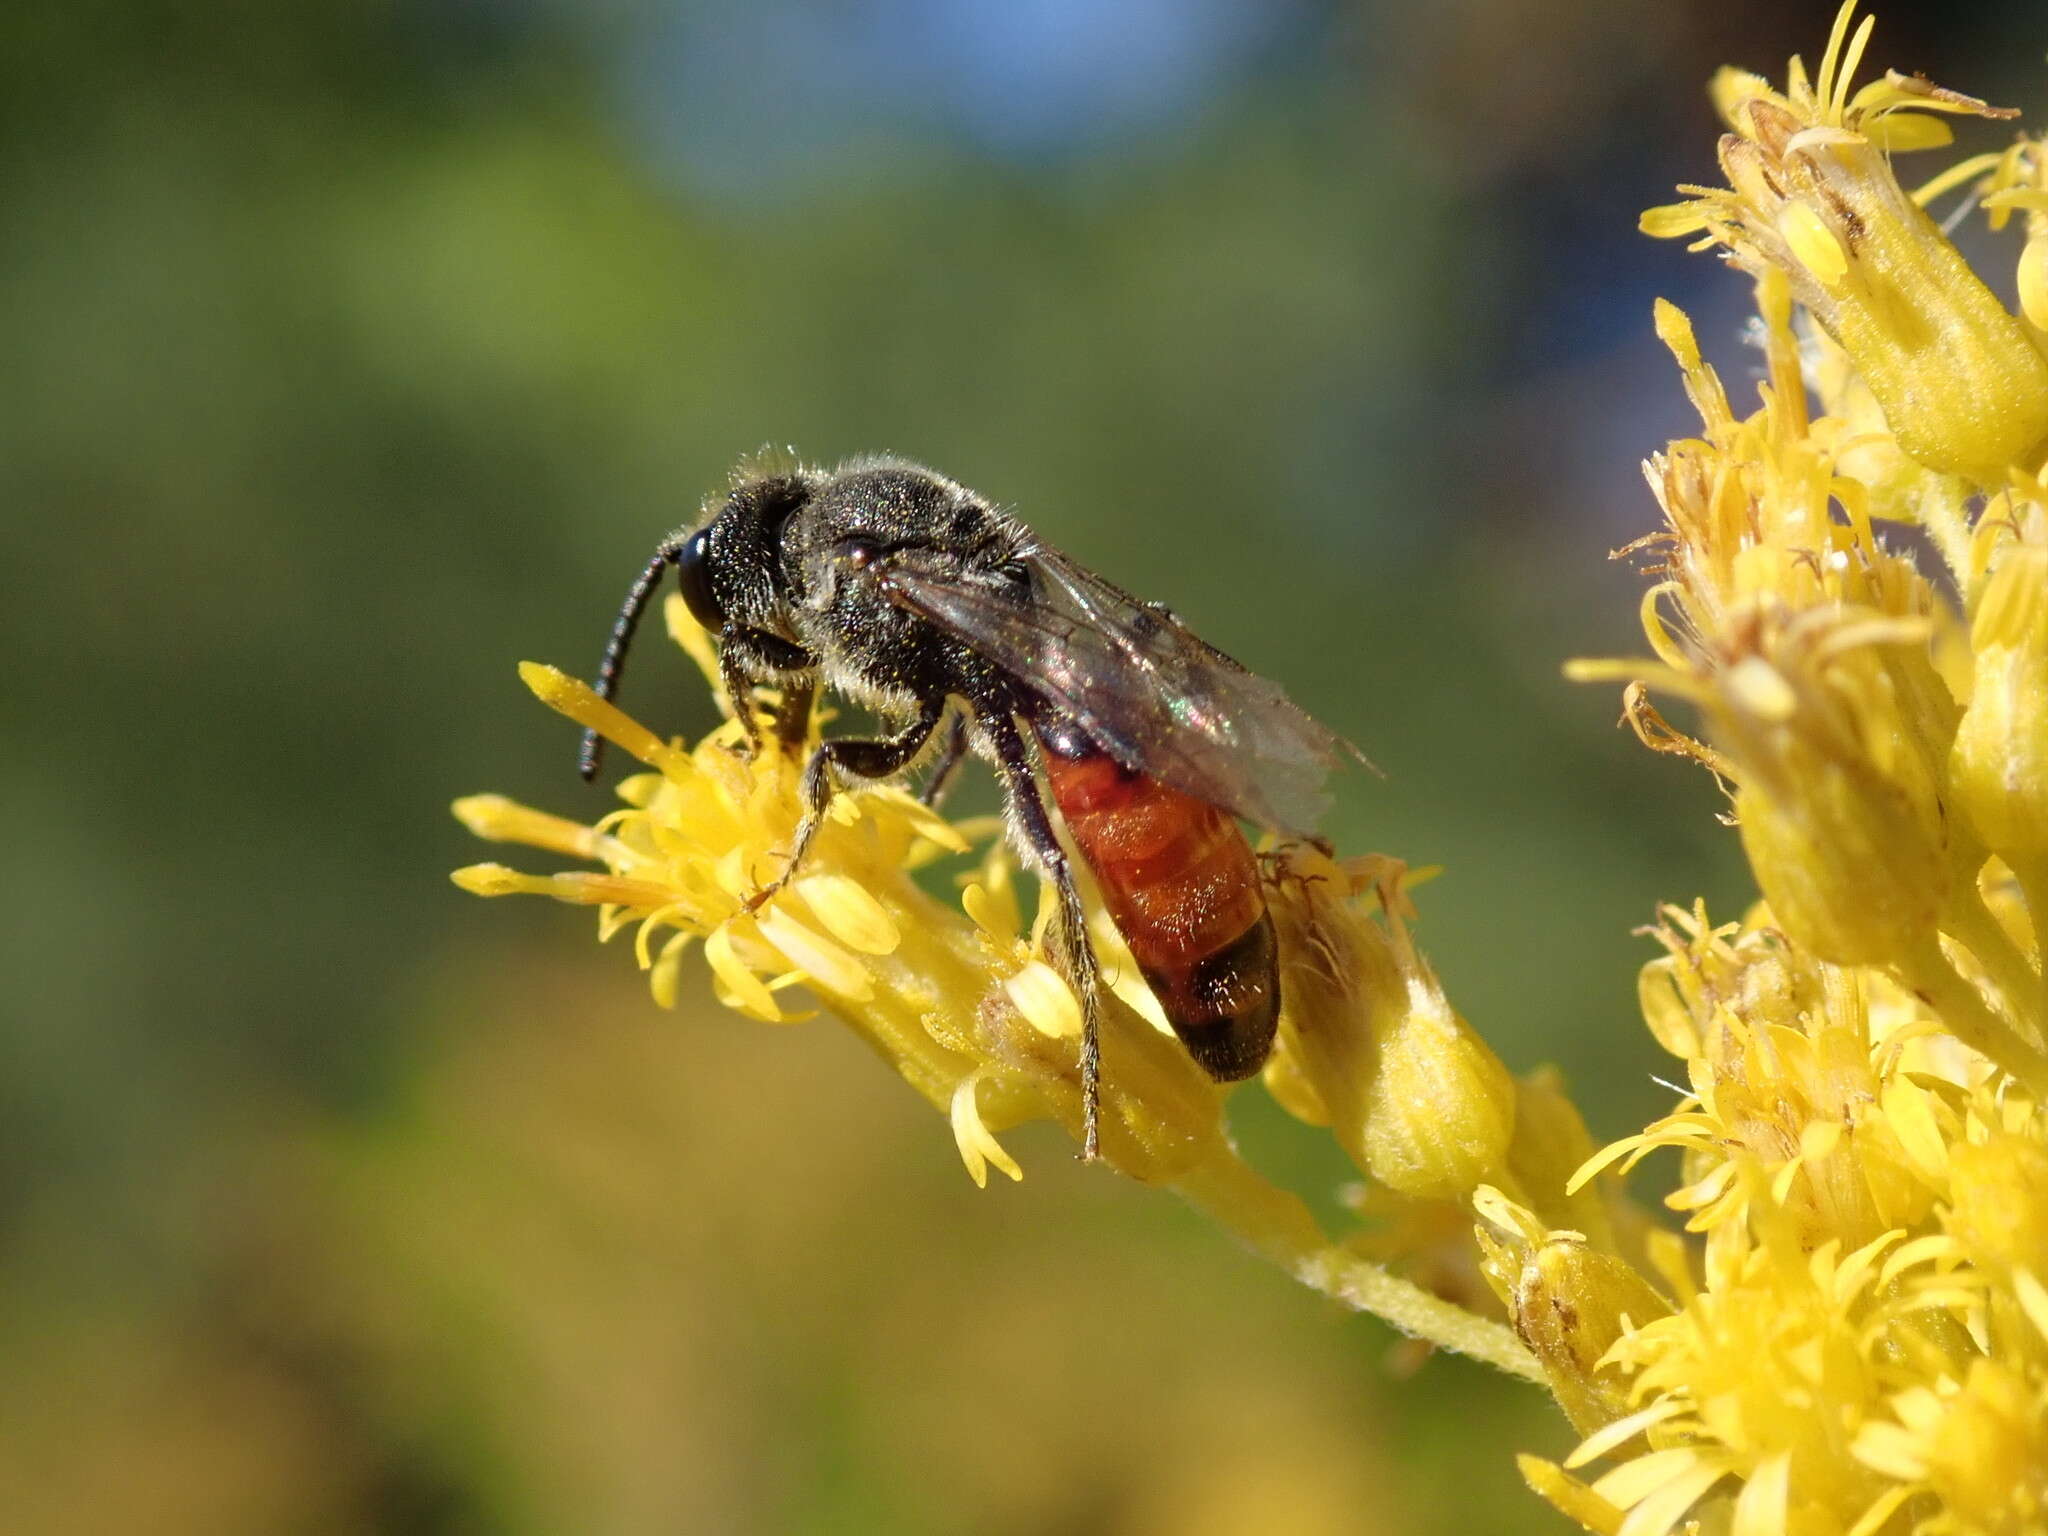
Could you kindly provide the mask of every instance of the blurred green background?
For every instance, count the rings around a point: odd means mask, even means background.
[[[883,448],[925,459],[1001,500],[1104,573],[1175,608],[1370,752],[1389,776],[1342,781],[1336,840],[1449,868],[1422,896],[1421,936],[1459,1004],[1517,1070],[1558,1062],[1605,1139],[1669,1102],[1632,1001],[1652,904],[1699,893],[1731,912],[1748,889],[1709,782],[1617,734],[1613,690],[1568,688],[1562,657],[1634,651],[1637,579],[1605,556],[1655,517],[1634,464],[1689,417],[1647,320],[1656,293],[1686,303],[1733,378],[1748,377],[1738,281],[1632,233],[1635,211],[1712,172],[1707,72],[1819,54],[1830,6],[1498,0],[1444,7],[1209,0],[768,0],[729,6],[560,0],[10,6],[0,18],[0,470],[8,599],[0,940],[14,996],[0,1039],[0,1523],[8,1532],[1455,1532],[1559,1528],[1518,1486],[1511,1450],[1561,1451],[1571,1437],[1537,1395],[1451,1359],[1390,1373],[1390,1336],[1265,1270],[1171,1200],[1080,1169],[1051,1133],[1014,1137],[1027,1182],[976,1192],[941,1121],[829,1024],[772,1031],[691,1001],[669,1016],[578,912],[462,897],[445,871],[487,855],[446,814],[452,796],[491,788],[585,818],[607,803],[573,776],[573,733],[516,685],[518,658],[592,666],[624,584],[740,452],[774,441],[818,461]],[[1883,8],[1873,57],[2000,100],[2040,101],[2042,30],[2013,5]],[[695,733],[709,709],[682,659],[649,646],[625,697],[650,722]],[[1252,1088],[1236,1102],[1247,1143],[1314,1190],[1340,1179]]]

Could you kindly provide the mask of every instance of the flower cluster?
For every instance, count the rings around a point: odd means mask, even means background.
[[[1530,1486],[1586,1529],[1614,1536],[1717,1532],[2002,1536],[2048,1529],[2048,752],[2048,144],[2028,137],[1904,190],[1891,156],[1950,142],[1949,117],[2011,115],[1909,75],[1853,86],[1872,28],[1849,4],[1811,77],[1795,58],[1782,91],[1739,71],[1716,79],[1726,183],[1644,216],[1644,229],[1720,249],[1754,284],[1764,377],[1753,409],[1737,404],[1675,306],[1655,313],[1702,425],[1644,466],[1666,527],[1630,548],[1653,577],[1641,609],[1650,656],[1573,665],[1577,677],[1624,682],[1623,719],[1650,748],[1698,761],[1717,778],[1763,899],[1737,922],[1668,907],[1639,987],[1645,1023],[1685,1076],[1680,1102],[1645,1130],[1598,1151],[1554,1074],[1514,1079],[1451,1003],[1413,938],[1415,876],[1400,862],[1285,842],[1262,850],[1286,1003],[1264,1086],[1297,1119],[1326,1129],[1360,1171],[1359,1230],[1337,1238],[1236,1156],[1220,1090],[1181,1051],[1113,925],[1089,908],[1104,975],[1102,1156],[1121,1173],[1177,1191],[1303,1281],[1416,1335],[1545,1384],[1584,1440],[1564,1464],[1522,1458]],[[601,938],[628,931],[659,1002],[674,1004],[683,952],[700,940],[718,999],[747,1017],[781,1023],[798,987],[863,1038],[942,1114],[972,1178],[1023,1173],[997,1136],[1031,1119],[1080,1130],[1079,1005],[1023,908],[1018,870],[992,822],[951,824],[891,784],[845,789],[801,871],[759,907],[748,899],[780,874],[798,817],[798,759],[772,741],[749,755],[742,697],[694,751],[654,734],[558,671],[525,667],[541,700],[645,763],[612,816],[583,827],[485,795],[456,805],[471,830],[602,866],[544,877],[478,864],[455,878],[478,895],[532,892],[597,907]],[[1965,188],[1997,226],[2021,222],[2017,316],[1971,271],[1925,207]],[[1618,1194],[1621,1174],[1657,1153],[1676,1153],[1679,1233],[1653,1223]],[[719,686],[711,641],[672,599],[669,632]],[[1658,698],[1692,705],[1698,727],[1674,726]],[[938,859],[968,859],[949,892]]]
[[[1589,1160],[1578,1179],[1675,1148],[1679,1186],[1665,1198],[1699,1246],[1659,1234],[1635,1265],[1503,1197],[1489,1201],[1489,1271],[1585,1440],[1563,1467],[1525,1457],[1530,1484],[1589,1530],[1638,1536],[1674,1531],[2021,1533],[2048,1522],[2048,1011],[2036,917],[2048,895],[2048,585],[2048,361],[2041,350],[2041,144],[1974,159],[1911,195],[1894,179],[1890,153],[1949,142],[1935,111],[2004,117],[1981,103],[1896,73],[1852,93],[1852,74],[1871,33],[1845,5],[1813,82],[1795,59],[1785,91],[1731,71],[1716,80],[1727,185],[1644,217],[1651,234],[1702,234],[1754,280],[1766,374],[1755,410],[1739,412],[1675,307],[1656,315],[1703,425],[1645,465],[1667,528],[1633,547],[1654,577],[1642,610],[1652,658],[1574,666],[1577,676],[1625,678],[1624,718],[1652,748],[1695,758],[1717,775],[1764,899],[1738,923],[1712,923],[1703,908],[1666,910],[1640,992],[1652,1036],[1685,1066],[1687,1095],[1669,1115]],[[1922,209],[1930,198],[1967,185],[1997,220],[2027,213],[2021,316],[2008,313]],[[1917,526],[1948,570],[1926,574],[1890,523]],[[1683,734],[1650,701],[1659,692],[1694,704],[1704,729]],[[1585,1335],[1555,1340],[1560,1311]]]

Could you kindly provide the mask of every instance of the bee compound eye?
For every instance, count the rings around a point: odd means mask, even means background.
[[[714,634],[724,627],[723,611],[714,594],[711,578],[710,536],[712,528],[707,525],[689,538],[675,560],[681,590],[686,605],[699,624]]]

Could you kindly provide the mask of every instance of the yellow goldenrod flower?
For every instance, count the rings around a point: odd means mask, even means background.
[[[1637,678],[1695,701],[1707,720],[1709,746],[1668,727],[1637,691],[1630,695],[1631,720],[1647,741],[1699,758],[1729,786],[1743,843],[1778,926],[1821,958],[1839,965],[1882,965],[1911,989],[1944,999],[1950,1029],[2047,1090],[2048,1058],[2040,1050],[2040,1009],[2010,944],[1987,914],[1977,884],[1986,849],[1956,826],[1947,777],[1961,711],[1944,673],[1943,646],[1961,623],[1931,582],[1880,538],[1862,487],[1843,476],[1807,420],[1790,317],[1777,279],[1766,275],[1758,288],[1774,379],[1754,414],[1739,419],[1680,311],[1660,302],[1657,328],[1677,358],[1706,435],[1674,443],[1646,467],[1670,530],[1647,542],[1659,580],[1645,597],[1643,619],[1654,660],[1575,666],[1575,676]],[[1959,973],[1943,934],[2004,979],[2003,1009],[1987,1008]]]
[[[1714,97],[1730,129],[1718,148],[1727,188],[1684,188],[1693,200],[1644,214],[1644,231],[1661,236],[1701,235],[1753,274],[1784,273],[1798,302],[1848,353],[1882,408],[1902,449],[1926,466],[1996,486],[2009,465],[2048,451],[2048,365],[2025,326],[2007,312],[1893,175],[1891,153],[1947,144],[1951,130],[1934,112],[2004,118],[2015,114],[1895,71],[1850,93],[1875,20],[1868,17],[1849,35],[1856,3],[1843,5],[1815,78],[1794,58],[1782,93],[1743,71],[1726,71],[1715,81]]]
[[[1890,1347],[1893,1312],[1884,1294],[1882,1260],[1898,1239],[1890,1234],[1844,1256],[1832,1240],[1811,1255],[1732,1243],[1707,1272],[1706,1283],[1670,1317],[1653,1320],[1618,1343],[1610,1354],[1649,1405],[1587,1440],[1565,1465],[1578,1467],[1611,1453],[1624,1431],[1643,1433],[1652,1450],[1623,1461],[1591,1486],[1625,1510],[1648,1509],[1638,1528],[1669,1530],[1724,1480],[1737,1486],[1719,1493],[1737,1528],[1784,1532],[1822,1527],[1845,1512],[1858,1516],[1886,1494],[1884,1480],[1853,1453],[1853,1435],[1862,1422],[1883,1412],[1888,1391],[1911,1373]]]
[[[1810,1251],[1829,1239],[1859,1245],[1925,1217],[1933,1197],[1888,1118],[1867,1106],[1893,1106],[1922,1091],[1900,1078],[1899,1041],[1934,1027],[1922,1006],[1884,977],[1820,963],[1771,926],[1762,908],[1745,925],[1709,926],[1703,913],[1671,910],[1655,933],[1670,953],[1644,967],[1640,990],[1653,1035],[1687,1063],[1693,1093],[1677,1111],[1588,1160],[1579,1180],[1620,1158],[1632,1164],[1659,1146],[1682,1148],[1685,1183],[1665,1200],[1695,1232],[1769,1225],[1798,1251]]]
[[[1784,92],[1733,72],[1717,79],[1729,187],[1644,216],[1651,234],[1702,232],[1754,276],[1768,369],[1757,410],[1738,412],[1675,308],[1656,317],[1704,426],[1647,465],[1669,531],[1644,543],[1656,581],[1642,608],[1652,659],[1575,665],[1577,676],[1629,679],[1623,717],[1652,748],[1697,758],[1720,779],[1765,901],[1738,924],[1713,925],[1702,908],[1666,910],[1638,991],[1650,1033],[1684,1064],[1686,1093],[1668,1115],[1586,1160],[1579,1181],[1673,1148],[1679,1171],[1667,1201],[1699,1243],[1685,1253],[1653,1234],[1641,1255],[1673,1307],[1604,1324],[1613,1341],[1591,1368],[1542,1328],[1549,1289],[1617,1289],[1611,1249],[1580,1257],[1574,1235],[1502,1200],[1481,1206],[1495,1228],[1493,1277],[1585,1440],[1562,1466],[1524,1458],[1529,1486],[1588,1530],[1637,1536],[1679,1531],[2020,1536],[2048,1517],[2048,1043],[2039,915],[2048,896],[2048,519],[2041,475],[2048,396],[2023,256],[2024,322],[2003,313],[1918,206],[1946,189],[1976,183],[1995,217],[2040,212],[2038,143],[1966,162],[1904,199],[1884,152],[1948,142],[1947,129],[1914,108],[1985,114],[1982,104],[1897,75],[1851,94],[1850,77],[1871,31],[1844,6],[1814,82],[1795,60]],[[1884,518],[1920,523],[1948,564],[1961,607],[1884,538]],[[1657,689],[1698,706],[1703,738],[1683,734],[1649,703]]]
[[[1926,1387],[1909,1388],[1892,1400],[1896,1421],[1866,1424],[1854,1444],[1855,1453],[1871,1468],[1896,1481],[1893,1491],[1869,1512],[1880,1516],[1919,1503],[1937,1506],[1942,1513],[1917,1527],[1928,1532],[1980,1532],[1990,1536],[2025,1536],[2043,1529],[2048,1517],[2048,1386],[1988,1358],[1973,1361],[1960,1387],[1939,1391]]]

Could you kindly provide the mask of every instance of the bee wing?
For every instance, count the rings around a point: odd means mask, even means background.
[[[1327,806],[1324,779],[1346,749],[1345,743],[1290,702],[1279,686],[1250,672],[1194,635],[1166,610],[1143,603],[1052,549],[1034,545],[1016,557],[1030,573],[1031,596],[978,581],[894,568],[884,579],[892,597],[986,657],[1026,688],[1071,717],[1113,757],[1183,792],[1277,831],[1308,832]]]

